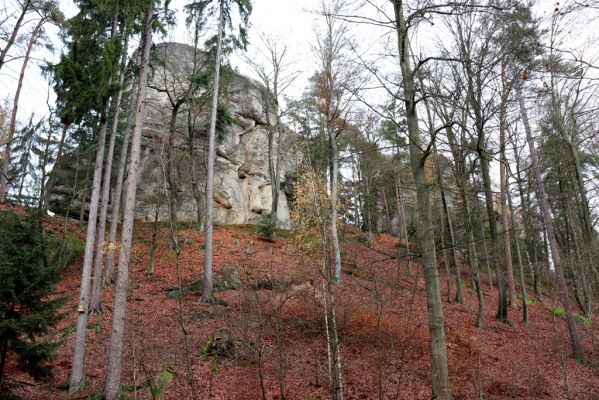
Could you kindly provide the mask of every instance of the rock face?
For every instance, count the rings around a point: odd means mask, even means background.
[[[168,207],[165,192],[170,188],[165,178],[169,149],[169,134],[174,131],[173,148],[170,152],[175,169],[178,211],[178,221],[183,222],[195,222],[202,219],[205,187],[205,168],[209,119],[210,87],[188,94],[189,77],[202,70],[200,56],[194,58],[194,48],[183,44],[164,43],[156,46],[157,60],[153,62],[153,72],[148,87],[144,117],[141,166],[137,197],[136,217],[141,220],[153,220],[157,213],[159,221],[168,221]],[[215,166],[214,215],[216,224],[237,224],[258,223],[264,214],[270,212],[272,199],[268,157],[269,120],[274,120],[274,111],[266,106],[266,89],[256,81],[232,72],[225,74],[221,102],[234,118],[232,124],[223,126],[219,136]],[[294,144],[294,133],[286,129],[281,145],[281,167],[278,211],[279,225],[287,228],[290,224],[286,184],[295,173],[299,159]],[[72,176],[77,163],[73,154],[59,161],[52,175],[53,182],[50,203],[54,212],[63,212],[64,205],[75,191]],[[70,210],[78,210],[81,203],[80,196],[74,196]],[[82,157],[79,157],[79,171],[86,171]],[[181,103],[176,114],[177,102]]]

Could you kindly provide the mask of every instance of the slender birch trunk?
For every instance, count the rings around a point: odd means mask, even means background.
[[[216,123],[219,91],[221,59],[224,24],[224,0],[220,0],[217,42],[216,63],[213,84],[212,103],[208,143],[207,166],[207,172],[205,196],[205,258],[203,278],[203,285],[201,301],[205,303],[212,303],[215,301],[213,291],[213,279],[212,275],[213,265],[213,214],[214,172],[214,165],[216,156],[215,147]]]
[[[125,202],[121,246],[114,298],[112,326],[108,354],[106,373],[105,395],[107,400],[118,400],[120,397],[123,344],[125,329],[126,299],[127,295],[132,238],[139,164],[140,160],[142,132],[142,124],[145,101],[147,79],[149,68],[150,50],[152,42],[152,28],[154,8],[151,0],[146,11],[143,39],[143,46],[135,108],[135,126],[132,137],[131,155],[127,180],[127,192]]]
[[[338,178],[339,174],[338,169],[338,152],[336,140],[332,126],[328,126],[329,134],[329,143],[332,155],[330,172],[331,178],[331,240],[333,248],[334,263],[334,282],[337,284],[342,284],[340,246],[339,244],[337,228],[337,208],[338,186]]]

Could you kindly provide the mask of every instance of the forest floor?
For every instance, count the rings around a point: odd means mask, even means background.
[[[178,296],[178,275],[175,252],[169,249],[169,230],[161,227],[154,275],[147,275],[153,226],[139,223],[135,229],[123,364],[124,399],[192,399],[192,385],[198,399],[262,399],[262,385],[267,399],[280,399],[280,381],[284,382],[285,399],[329,399],[327,354],[323,318],[319,254],[305,255],[288,233],[273,243],[264,240],[255,227],[220,227],[215,230],[214,268],[221,305],[201,305],[195,283],[203,276],[203,235],[193,229],[181,229],[180,276],[184,287],[183,296]],[[413,274],[408,273],[406,257],[398,258],[399,240],[385,235],[375,236],[373,249],[366,247],[363,233],[353,228],[341,228],[344,284],[335,288],[337,317],[341,340],[344,388],[347,399],[430,399],[430,367],[424,278],[419,264],[413,263]],[[510,310],[511,327],[495,320],[497,296],[488,286],[488,277],[483,273],[484,305],[484,327],[474,327],[478,302],[467,270],[462,275],[464,304],[444,304],[449,370],[454,399],[599,399],[599,374],[592,368],[580,365],[571,355],[565,321],[553,318],[549,308],[558,303],[555,294],[534,299],[530,307],[530,324],[521,324],[521,310]],[[76,303],[79,291],[82,258],[65,269],[56,294],[70,296],[68,312],[60,327],[69,333],[52,364],[55,376],[46,382],[36,382],[16,369],[14,360],[9,361],[9,377],[15,385],[15,393],[26,399],[92,398],[102,390],[111,325],[113,285],[106,286],[103,295],[104,313],[90,317],[87,344],[87,390],[70,397],[65,389],[72,357]],[[598,318],[588,327],[580,325],[588,358],[599,361]],[[443,296],[447,297],[444,268],[440,268]],[[69,223],[69,231],[78,231]]]

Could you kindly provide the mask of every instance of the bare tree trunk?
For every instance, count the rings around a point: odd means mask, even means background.
[[[448,304],[452,304],[452,293],[451,276],[451,272],[449,262],[447,255],[447,250],[445,247],[445,235],[446,231],[443,204],[440,198],[438,203],[439,209],[440,231],[441,249],[446,275],[447,295],[447,300]]]
[[[480,228],[481,238],[483,246],[483,250],[485,259],[486,269],[488,277],[488,283],[491,290],[493,290],[493,280],[492,275],[489,258],[489,254],[487,246],[487,241],[484,229],[483,222],[483,217],[482,213],[480,209],[478,196],[476,196],[475,201],[475,209],[479,217],[480,221]]]
[[[551,215],[540,168],[538,164],[535,146],[522,93],[520,88],[518,88],[518,94],[520,110],[524,125],[531,159],[532,167],[536,180],[536,192],[546,229],[552,259],[558,283],[558,287],[564,308],[573,352],[576,359],[580,362],[586,362],[575,318],[569,297],[568,290],[561,264],[561,260],[555,234],[553,223],[553,219]]]
[[[105,105],[100,117],[100,123],[98,137],[98,145],[95,162],[86,239],[80,295],[77,311],[78,312],[76,329],[75,344],[72,367],[69,384],[69,392],[73,393],[82,389],[85,383],[85,360],[87,325],[88,318],[90,311],[90,294],[96,232],[102,177],[102,166],[103,168],[107,125],[107,108]],[[116,13],[113,17],[112,25],[111,38],[116,37],[118,20]],[[108,87],[113,82],[111,77],[108,81]]]
[[[220,0],[217,42],[216,63],[213,84],[212,103],[208,145],[207,166],[207,172],[205,196],[205,260],[203,278],[203,285],[201,301],[205,303],[212,303],[215,301],[213,291],[213,279],[212,275],[213,265],[213,203],[214,181],[215,141],[216,125],[218,101],[220,77],[220,73],[222,46],[222,39],[224,27],[224,0]]]
[[[38,21],[31,34],[21,69],[13,103],[13,105],[9,127],[7,140],[4,153],[2,160],[2,169],[0,173],[0,203],[4,203],[6,200],[6,195],[8,188],[8,178],[11,150],[11,142],[13,141],[16,129],[16,122],[19,100],[25,74],[25,71],[30,58],[30,54],[39,32],[42,26],[46,21],[45,16]]]
[[[25,16],[34,2],[31,0],[26,0],[21,6],[20,14],[16,22],[10,35],[6,41],[5,47],[0,50],[0,71],[5,63],[5,58],[13,44],[14,44],[17,38],[18,33],[20,29],[25,24],[23,21]]]
[[[155,209],[152,234],[152,238],[149,263],[148,275],[153,275],[155,271],[155,265],[156,253],[158,246],[158,221],[161,202],[158,200],[155,205]]]
[[[412,259],[410,251],[410,245],[408,233],[407,228],[407,219],[406,215],[404,202],[403,197],[403,193],[401,187],[400,169],[397,168],[395,175],[396,186],[395,184],[396,193],[397,205],[400,210],[401,214],[401,218],[402,228],[406,249],[406,253],[408,258],[408,266],[407,268],[409,276],[412,274]]]
[[[479,262],[476,250],[474,235],[474,222],[473,213],[471,210],[467,192],[467,185],[468,179],[466,173],[466,162],[462,145],[464,141],[464,136],[462,133],[462,140],[459,146],[456,140],[452,126],[446,127],[446,134],[454,160],[456,183],[462,202],[461,201],[463,215],[466,221],[464,225],[468,242],[468,260],[472,273],[472,277],[477,295],[478,303],[478,312],[477,319],[475,323],[475,327],[482,327],[484,318],[483,309],[483,303],[479,269]],[[455,242],[452,232],[452,241]],[[454,256],[457,264],[457,256]],[[459,269],[457,273],[459,276]]]
[[[96,240],[96,250],[94,264],[92,292],[90,312],[95,313],[101,312],[101,302],[102,272],[105,243],[105,235],[106,221],[108,209],[112,171],[112,163],[120,113],[120,109],[123,91],[122,89],[125,77],[125,66],[127,54],[127,47],[128,40],[126,36],[124,43],[123,54],[121,61],[121,71],[119,79],[119,88],[114,105],[113,117],[106,161],[104,168],[104,174],[102,186],[101,207]]]
[[[503,267],[499,256],[499,242],[495,212],[493,208],[493,194],[491,186],[491,181],[489,168],[490,156],[485,149],[479,147],[478,151],[480,156],[481,169],[485,195],[486,209],[489,221],[491,234],[492,253],[495,257],[496,265],[496,272],[498,292],[498,305],[497,318],[504,323],[508,323],[507,299],[505,291],[505,283]]]
[[[332,214],[331,221],[331,238],[333,249],[333,253],[335,265],[334,272],[334,281],[337,285],[342,283],[340,249],[337,230],[337,208],[338,186],[338,178],[339,174],[338,169],[338,150],[335,135],[331,125],[328,127],[329,133],[329,143],[332,155],[330,175],[331,175],[331,209]]]
[[[513,266],[510,235],[509,210],[507,203],[508,190],[507,173],[506,174],[508,161],[505,154],[506,140],[505,141],[506,131],[507,95],[505,87],[501,97],[502,98],[499,115],[500,151],[500,185],[501,207],[502,223],[503,233],[504,261],[507,285],[507,303],[513,308],[517,309],[517,305],[513,272]],[[504,64],[502,61],[502,79],[504,76]]]
[[[136,97],[132,95],[130,101],[120,155],[115,190],[114,188],[112,199],[111,223],[108,244],[108,250],[106,258],[105,276],[104,280],[107,282],[112,282],[114,278],[114,264],[116,245],[116,239],[123,188],[124,175],[126,167],[127,157],[134,112],[135,112]],[[132,86],[131,94],[137,93],[137,80]]]
[[[177,170],[175,158],[175,145],[176,123],[178,112],[182,102],[177,102],[172,108],[169,126],[169,137],[167,151],[167,160],[165,173],[169,191],[168,196],[170,219],[173,231],[172,236],[177,242],[172,243],[173,248],[179,248],[178,239],[178,233],[179,229],[178,220],[178,198],[177,175]]]
[[[409,146],[412,169],[417,187],[417,201],[420,220],[419,238],[422,251],[426,290],[430,347],[432,390],[432,398],[452,399],[448,373],[444,321],[435,249],[429,187],[425,172],[425,162],[428,155],[422,149],[415,98],[416,90],[413,71],[410,64],[408,28],[404,15],[402,0],[393,0],[401,72],[403,80],[403,90],[409,138]]]
[[[89,158],[87,162],[83,184],[84,188],[82,189],[81,204],[79,215],[79,228],[83,229],[85,221],[85,208],[86,200],[88,196],[87,192],[92,188],[88,187],[90,174],[92,163],[93,157],[92,159],[92,154],[89,154]],[[90,150],[92,149],[87,149]]]
[[[516,177],[523,216],[524,216],[523,221],[525,231],[527,238],[525,242],[526,246],[525,247],[529,255],[527,258],[530,262],[531,266],[533,281],[533,290],[536,296],[541,296],[540,285],[539,286],[540,278],[540,273],[538,265],[537,253],[535,247],[535,235],[532,228],[532,215],[530,205],[530,203],[525,199],[521,173],[520,161],[520,157],[518,152],[516,143],[514,138],[514,150],[516,165]]]
[[[513,208],[511,195],[508,184],[506,192],[507,201],[509,206],[509,211],[512,217],[512,222],[511,227],[514,233],[514,238],[516,250],[517,260],[519,268],[519,277],[521,289],[522,298],[523,316],[523,323],[528,325],[528,300],[525,280],[524,273],[524,268],[522,256],[520,246],[520,241],[518,231],[513,219],[514,213],[514,208]]]
[[[142,55],[135,109],[135,126],[132,137],[132,147],[127,182],[127,192],[124,210],[121,245],[117,277],[114,297],[113,316],[106,371],[105,395],[107,400],[118,400],[120,396],[123,344],[125,328],[126,299],[127,295],[132,238],[139,164],[141,151],[142,125],[151,46],[152,42],[152,28],[154,8],[150,0],[145,18]]]
[[[82,275],[80,295],[77,311],[78,315],[77,320],[74,352],[69,387],[69,391],[72,393],[79,391],[85,385],[85,352],[86,344],[87,324],[89,313],[91,281],[96,232],[96,227],[101,186],[102,170],[104,156],[105,142],[107,123],[105,113],[101,117],[98,136],[98,147],[96,155],[88,222]]]

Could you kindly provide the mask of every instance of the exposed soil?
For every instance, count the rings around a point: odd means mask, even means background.
[[[267,399],[280,399],[279,386],[281,347],[285,358],[285,399],[329,399],[327,355],[323,327],[319,254],[302,255],[298,246],[291,238],[282,238],[273,243],[263,240],[253,227],[223,227],[215,230],[214,272],[228,271],[221,279],[240,279],[241,285],[215,293],[225,304],[211,306],[200,304],[199,293],[191,291],[183,296],[167,296],[178,284],[175,254],[168,246],[168,229],[161,228],[155,275],[148,276],[151,235],[150,225],[137,224],[135,231],[123,366],[123,381],[127,398],[152,399],[150,384],[165,399],[191,399],[191,381],[198,399],[261,399],[260,363]],[[360,232],[352,228],[343,228],[344,284],[336,288],[337,312],[342,343],[343,375],[346,399],[430,399],[430,388],[427,316],[422,272],[416,263],[412,275],[408,275],[406,258],[398,258],[398,239],[386,235],[376,236],[373,249],[368,249],[360,238]],[[494,291],[490,291],[483,276],[485,317],[483,328],[475,328],[477,302],[467,269],[463,267],[464,304],[444,304],[451,385],[455,399],[505,399],[599,399],[599,374],[591,368],[581,365],[572,357],[564,320],[555,321],[549,310],[555,299],[544,296],[530,305],[530,324],[522,325],[520,311],[510,310],[511,327],[495,320],[497,299]],[[68,381],[74,335],[75,309],[80,283],[81,263],[81,259],[65,270],[56,294],[71,296],[68,313],[59,328],[72,330],[53,362],[54,377],[46,382],[36,382],[16,369],[14,360],[10,361],[8,378],[15,384],[15,392],[25,399],[85,398],[101,391],[110,332],[113,286],[106,286],[103,295],[104,314],[90,317],[87,346],[87,389],[70,398],[63,385]],[[203,235],[193,230],[181,230],[182,243],[180,274],[184,284],[201,280],[203,261]],[[599,321],[596,317],[591,329],[580,325],[587,356],[596,362],[599,358],[597,327]],[[183,324],[187,332],[189,366],[180,315],[180,305],[184,313]],[[157,381],[172,376],[172,383],[161,385]]]

